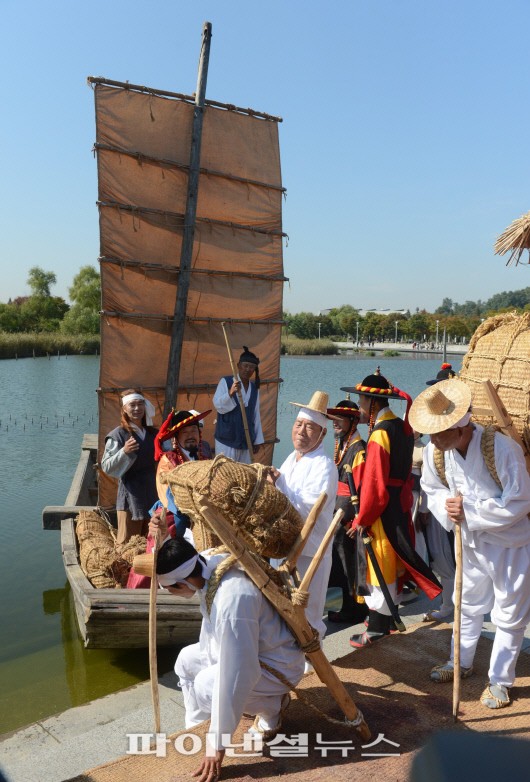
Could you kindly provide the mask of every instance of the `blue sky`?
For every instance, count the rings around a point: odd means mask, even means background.
[[[529,267],[506,268],[504,259],[493,254],[494,240],[512,220],[530,209],[530,180],[526,152],[530,123],[528,35],[530,12],[529,0],[281,0],[151,1],[0,0],[1,173],[0,204],[1,301],[28,293],[27,272],[34,264],[56,273],[55,294],[64,296],[80,266],[98,263],[97,171],[91,150],[95,135],[93,96],[85,81],[89,74],[187,93],[194,92],[203,21],[212,21],[213,31],[207,97],[283,116],[280,134],[283,179],[287,192],[283,226],[290,239],[283,253],[286,274],[285,307],[291,312],[319,310],[348,303],[361,308],[436,308],[445,296],[459,302],[489,298],[493,293],[530,286]]]

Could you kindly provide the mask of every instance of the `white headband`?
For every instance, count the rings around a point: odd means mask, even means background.
[[[122,397],[121,402],[122,402],[122,406],[130,402],[135,401],[143,401],[145,404],[146,424],[149,426],[152,425],[155,414],[156,413],[154,405],[141,394],[134,392]]]
[[[472,413],[469,410],[459,421],[452,425],[449,429],[453,429],[462,428],[468,425],[470,421]]]
[[[157,574],[159,585],[163,587],[171,586],[177,582],[186,579],[193,570],[198,560],[198,555],[194,555],[193,557],[179,565],[178,567],[173,570],[163,574]]]
[[[328,419],[321,413],[317,411],[312,410],[308,408],[302,408],[298,414],[297,419],[309,420],[315,423],[323,428],[327,428]]]

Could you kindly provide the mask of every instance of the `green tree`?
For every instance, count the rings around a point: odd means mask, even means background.
[[[62,320],[69,309],[69,305],[60,297],[55,297],[40,295],[33,295],[26,300],[19,308],[20,318],[20,330],[23,331],[47,332],[58,331]]]
[[[99,311],[101,303],[101,280],[100,275],[93,266],[83,266],[73,280],[72,286],[68,289],[70,298],[76,305],[97,312]]]
[[[52,272],[47,272],[36,265],[29,270],[27,282],[32,292],[32,296],[50,297],[50,286],[56,284],[56,275]]]

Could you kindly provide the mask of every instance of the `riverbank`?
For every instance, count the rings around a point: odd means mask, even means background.
[[[0,333],[0,359],[15,359],[75,355],[99,355],[100,347],[100,335],[68,335],[57,332],[43,333],[33,333],[29,332],[19,333]]]
[[[442,345],[435,348],[412,347],[410,343],[375,342],[368,345],[358,345],[354,342],[333,342],[339,351],[358,351],[366,356],[370,351],[381,352],[392,351],[395,353],[411,355],[436,357],[437,356],[443,356],[444,350]],[[467,353],[469,345],[453,344],[448,344],[445,351],[446,355],[456,355],[461,356]]]

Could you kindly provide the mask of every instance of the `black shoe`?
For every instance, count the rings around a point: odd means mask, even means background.
[[[386,636],[388,633],[377,633],[365,631],[364,633],[358,634],[351,636],[349,641],[350,645],[354,648],[362,648],[370,645],[381,638]]]

